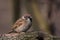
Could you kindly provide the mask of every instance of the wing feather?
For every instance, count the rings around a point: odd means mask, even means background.
[[[19,21],[18,19],[12,27],[12,29],[16,29],[16,28],[21,26],[22,25],[26,23],[26,20],[24,19],[19,19]]]

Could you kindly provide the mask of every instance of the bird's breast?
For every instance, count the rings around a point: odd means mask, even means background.
[[[24,23],[15,29],[15,31],[20,32],[22,32],[28,29],[30,24],[32,23],[30,21],[26,21],[28,22]]]

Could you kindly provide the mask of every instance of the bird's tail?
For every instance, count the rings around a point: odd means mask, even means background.
[[[8,32],[8,34],[11,33],[18,33],[16,31],[12,30]]]

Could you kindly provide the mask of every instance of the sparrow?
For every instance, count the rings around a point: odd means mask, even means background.
[[[8,33],[17,32],[18,33],[23,32],[27,32],[28,30],[32,25],[32,16],[30,14],[26,14],[24,15],[15,22],[16,23],[12,26],[12,30]]]

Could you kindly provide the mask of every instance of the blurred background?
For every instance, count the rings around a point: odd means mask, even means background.
[[[32,14],[33,19],[32,26],[29,30],[30,31],[41,31],[49,33],[53,35],[60,36],[60,0],[0,0],[0,33],[8,33],[11,29],[11,25],[13,25],[16,20],[20,18],[23,14],[28,13]]]

